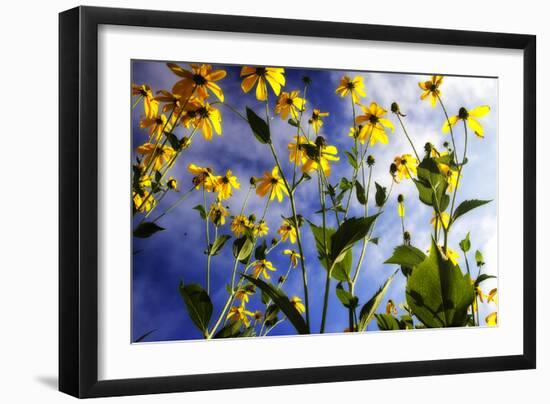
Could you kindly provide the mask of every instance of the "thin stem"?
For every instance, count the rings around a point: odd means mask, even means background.
[[[297,125],[298,132],[297,134],[295,156],[293,170],[292,188],[294,189],[296,184],[296,173],[298,162],[298,151],[300,134],[301,124],[302,119],[304,110],[305,110],[305,106],[307,91],[308,86],[305,83],[303,93],[303,97],[304,103],[302,109],[300,110],[299,117]]]
[[[396,113],[396,115],[398,119],[406,137],[410,144],[415,154],[418,161],[420,161],[420,158],[414,145],[405,127],[399,114],[400,113]]]
[[[205,214],[205,234],[206,240],[207,262],[206,275],[207,293],[210,294],[210,269],[211,259],[210,248],[209,225],[209,219],[207,203],[206,195],[206,191],[203,186],[203,203]]]
[[[180,203],[188,197],[195,188],[195,186],[192,186],[189,190],[182,195],[167,209],[152,221],[153,223],[157,221],[177,207]]]
[[[143,95],[140,95],[137,99],[135,103],[133,105],[131,109],[134,110],[132,109],[136,109],[135,108],[143,98]]]
[[[458,164],[458,160],[456,155],[457,151],[453,131],[448,114],[440,96],[437,93],[437,97],[439,101],[445,115],[450,132],[451,136],[456,164]]]
[[[326,233],[326,214],[325,197],[323,183],[321,176],[322,169],[319,164],[318,173],[318,180],[319,196],[322,213],[323,244],[325,248],[324,254],[325,256],[325,260],[329,263],[328,257],[328,253]],[[324,296],[324,301],[322,313],[322,318],[320,330],[320,333],[324,333],[327,312],[328,310],[328,296],[330,291],[331,269],[333,268],[327,268],[327,272],[326,276]]]

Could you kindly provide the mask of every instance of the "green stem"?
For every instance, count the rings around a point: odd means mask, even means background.
[[[326,213],[325,196],[322,178],[322,174],[321,173],[322,169],[319,164],[318,173],[318,180],[319,196],[322,213],[322,220],[323,238],[325,261],[329,262],[328,258],[329,254],[327,246],[326,229]],[[327,272],[326,276],[324,296],[324,301],[322,313],[322,318],[320,330],[320,333],[324,333],[327,311],[328,313],[328,298],[330,290],[330,286],[331,274],[332,268],[327,268]]]
[[[140,95],[137,99],[135,103],[133,104],[132,109],[132,110],[135,109],[135,108],[143,98],[143,95]]]
[[[414,145],[410,137],[409,136],[407,131],[405,127],[399,114],[400,113],[396,113],[396,115],[398,119],[406,137],[410,144],[415,154],[418,161],[420,161],[420,158]]]
[[[449,129],[451,136],[456,164],[458,164],[458,160],[456,154],[457,152],[452,125],[450,124],[450,120],[447,112],[442,100],[438,94],[437,97],[445,115]]]
[[[186,192],[182,195],[167,209],[152,221],[153,223],[157,221],[170,212],[175,208],[184,200],[188,197],[195,188],[195,186],[192,187]]]

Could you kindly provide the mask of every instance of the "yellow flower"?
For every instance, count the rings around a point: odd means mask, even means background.
[[[405,208],[404,201],[401,194],[400,194],[398,198],[398,203],[397,208],[399,217],[401,217],[401,218],[405,217]]]
[[[209,215],[208,213],[210,220],[217,226],[226,224],[225,223],[225,219],[228,215],[229,217],[229,212],[227,210],[221,203],[222,202],[218,202],[216,203],[212,203],[209,210]]]
[[[245,303],[249,302],[249,295],[253,295],[255,292],[254,286],[250,284],[240,288],[236,291],[235,296],[236,299],[240,300],[242,305],[246,304]]]
[[[221,89],[215,82],[223,79],[226,75],[226,71],[222,70],[212,70],[212,66],[208,64],[191,64],[191,71],[184,69],[178,65],[173,63],[166,63],[170,70],[182,79],[175,84],[172,89],[172,93],[179,94],[183,99],[188,99],[192,94],[196,94],[202,101],[209,97],[209,89],[222,103],[224,100],[224,95]]]
[[[438,166],[442,174],[446,176],[448,185],[448,190],[449,192],[453,192],[459,185],[459,176],[458,171],[454,170],[448,165],[439,162]]]
[[[215,192],[218,192],[218,198],[221,200],[229,199],[232,195],[232,188],[240,189],[240,184],[236,176],[234,176],[231,170],[227,170],[225,176],[218,176],[213,179],[214,189]]]
[[[263,316],[262,312],[258,310],[254,312],[254,317],[255,321],[260,321]]]
[[[186,108],[186,111],[182,114],[181,121],[187,127],[191,125],[201,131],[205,140],[210,141],[212,140],[213,131],[220,137],[222,133],[222,129],[221,125],[222,119],[221,112],[208,103],[190,102]]]
[[[212,169],[208,167],[201,167],[191,163],[188,166],[188,170],[190,173],[195,175],[192,180],[192,182],[195,186],[198,190],[202,184],[205,189],[210,192],[213,191],[214,186]]]
[[[443,133],[447,133],[459,120],[463,120],[478,137],[483,138],[484,136],[484,128],[476,118],[481,118],[486,115],[490,112],[490,106],[484,105],[475,108],[469,111],[462,107],[459,110],[459,115],[451,116],[448,121],[446,120],[443,125],[442,130]]]
[[[359,104],[360,100],[360,97],[366,97],[365,87],[363,81],[363,77],[357,76],[352,79],[347,76],[343,76],[340,81],[339,86],[337,87],[335,92],[341,96],[342,98],[349,94],[347,93],[351,94],[352,100],[354,104]]]
[[[133,192],[133,202],[135,211],[144,212],[148,212],[156,205],[156,201],[153,196],[153,195],[146,191],[143,191],[143,196],[136,192]]]
[[[164,90],[159,90],[155,99],[159,102],[165,103],[164,104],[162,111],[166,112],[179,109],[182,105],[181,104],[181,95],[172,93],[168,91]]]
[[[231,307],[226,318],[228,320],[233,323],[238,321],[242,321],[242,322],[246,327],[250,326],[250,321],[249,317],[253,316],[255,314],[251,312],[246,310],[245,310],[244,306],[240,306],[236,307],[235,306]]]
[[[233,232],[236,237],[240,237],[248,228],[250,224],[248,219],[246,216],[242,215],[238,215],[233,218],[233,219],[231,223],[231,231]]]
[[[338,151],[336,147],[332,145],[326,145],[324,139],[318,136],[316,143],[316,148],[314,152],[315,156],[311,156],[306,153],[305,158],[305,162],[302,168],[302,171],[307,173],[309,172],[316,171],[319,167],[319,163],[321,167],[325,176],[330,176],[331,172],[330,161],[339,161],[340,159],[337,155]],[[317,140],[322,139],[322,142]]]
[[[280,114],[282,120],[286,120],[290,112],[292,118],[296,119],[299,113],[305,109],[305,99],[298,97],[300,91],[291,91],[290,93],[286,92],[282,92],[279,96],[277,103],[275,107],[275,113]]]
[[[431,80],[426,81],[418,83],[423,92],[420,97],[421,100],[425,100],[429,96],[431,96],[430,100],[432,107],[435,107],[438,99],[441,93],[439,87],[443,81],[443,76],[434,75]]]
[[[497,288],[495,288],[491,290],[487,296],[487,301],[488,303],[493,302],[496,304],[498,304]]]
[[[297,252],[293,250],[289,249],[285,249],[284,251],[283,249],[283,254],[288,255],[291,263],[292,268],[296,268],[298,264],[298,261],[301,257],[301,255]]]
[[[348,133],[348,136],[353,138],[356,139],[358,138],[360,133],[361,133],[362,125],[360,125],[358,126],[350,127],[350,129]]]
[[[362,125],[361,129],[358,136],[359,141],[363,144],[370,139],[370,145],[372,146],[379,142],[383,144],[388,144],[388,138],[385,129],[387,128],[394,132],[394,126],[390,120],[383,118],[386,115],[387,111],[376,103],[372,102],[369,107],[361,105],[361,108],[365,114],[357,116],[356,123]]]
[[[173,190],[175,191],[179,191],[178,186],[178,184],[176,179],[170,176],[166,184],[168,188]]]
[[[497,312],[492,312],[485,318],[486,324],[489,326],[497,326],[498,324],[498,317]]]
[[[278,201],[282,202],[283,198],[283,194],[289,195],[283,179],[279,175],[279,171],[276,165],[269,174],[269,172],[265,172],[262,178],[258,179],[257,184],[256,191],[257,195],[263,197],[269,192],[270,196],[270,200],[273,200],[276,196]]]
[[[449,224],[450,219],[450,215],[446,212],[442,212],[441,215],[441,219],[440,219],[438,214],[437,216],[435,212],[430,222],[435,228],[436,224],[440,227],[442,223],[445,229],[447,229]]]
[[[162,135],[163,131],[170,132],[172,127],[171,123],[167,122],[167,118],[164,114],[160,114],[162,115],[150,118],[141,119],[140,124],[140,128],[144,129],[145,128],[149,128],[150,140],[154,137],[158,140]]]
[[[269,280],[270,278],[268,271],[276,271],[276,268],[274,268],[272,263],[271,262],[264,259],[255,262],[253,268],[253,275],[256,279],[263,275],[264,279]]]
[[[156,171],[160,170],[164,164],[173,164],[173,158],[176,153],[174,149],[168,146],[159,144],[157,145],[150,143],[145,143],[137,148],[137,152],[145,156],[144,163],[148,167],[150,163],[152,164],[153,170]],[[151,163],[152,160],[155,162]]]
[[[319,130],[323,126],[323,122],[321,118],[328,116],[329,116],[329,112],[322,112],[318,109],[314,109],[311,117],[308,121],[311,126],[312,124],[315,133],[318,134]]]
[[[293,296],[290,300],[290,302],[295,309],[300,313],[304,313],[305,311],[305,307],[301,300],[302,299],[297,296]]]
[[[297,237],[297,231],[295,227],[289,220],[285,219],[282,224],[278,230],[278,234],[280,235],[283,242],[285,242],[290,237],[290,241],[293,245],[296,241]]]
[[[396,175],[396,181],[398,182],[405,178],[409,179],[412,176],[416,176],[417,172],[418,160],[410,154],[403,154],[405,155],[395,157],[394,162],[397,168]]]
[[[398,314],[397,309],[392,299],[390,299],[387,301],[386,308],[386,314],[391,315],[391,314],[396,315]]]
[[[277,96],[280,94],[281,88],[286,82],[284,74],[285,73],[284,68],[268,67],[259,67],[243,66],[239,75],[244,78],[241,84],[242,90],[247,94],[254,86],[257,82],[256,94],[256,98],[261,101],[265,101],[268,96],[267,87],[267,83],[269,83],[274,92]]]
[[[262,237],[268,234],[269,229],[266,223],[263,220],[253,227],[253,235],[256,237]]]
[[[137,95],[143,98],[145,118],[150,119],[155,118],[158,114],[158,107],[159,103],[153,96],[151,88],[147,84],[137,85],[132,83],[132,95]]]
[[[305,136],[294,136],[294,141],[289,143],[288,144],[289,156],[289,160],[297,165],[303,164],[307,160],[305,151],[301,145],[307,144],[314,145],[314,143],[310,141],[309,142]]]
[[[458,265],[458,261],[460,257],[459,253],[447,246],[446,252],[446,256],[454,265]]]

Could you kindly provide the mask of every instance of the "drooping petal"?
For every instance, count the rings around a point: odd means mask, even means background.
[[[389,129],[393,132],[395,128],[394,127],[393,123],[389,120],[384,118],[380,118],[379,121],[380,124],[385,127]]]
[[[242,87],[243,92],[248,93],[253,87],[258,79],[258,76],[254,75],[250,75],[243,80],[241,84],[241,89]]]
[[[490,106],[486,105],[484,105],[475,108],[469,111],[468,112],[470,117],[480,118],[486,115],[490,112]]]
[[[475,119],[470,116],[469,116],[467,120],[468,125],[474,132],[478,137],[483,138],[484,136],[484,129],[482,125]]]
[[[441,129],[444,134],[449,132],[450,128],[456,124],[458,122],[459,118],[458,116],[452,116],[447,120],[445,121]]]
[[[223,92],[220,87],[216,84],[212,82],[210,82],[206,85],[221,102],[224,102],[224,96]]]
[[[259,76],[258,81],[258,83],[256,89],[256,98],[261,101],[265,101],[267,98],[267,91],[266,84],[263,78]]]
[[[187,78],[188,79],[192,79],[193,77],[193,73],[185,69],[184,69],[178,65],[173,63],[167,63],[167,65],[170,69],[172,72],[181,77]]]

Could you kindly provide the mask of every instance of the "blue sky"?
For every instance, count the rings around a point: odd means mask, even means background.
[[[204,223],[192,207],[202,202],[202,193],[196,192],[158,223],[167,229],[148,239],[134,239],[134,250],[142,250],[133,258],[132,287],[132,334],[134,339],[152,329],[157,329],[146,341],[184,340],[202,337],[190,320],[178,291],[179,282],[204,284],[206,261],[204,250]],[[341,98],[333,92],[343,74],[364,76],[367,96],[362,102],[367,105],[373,100],[389,110],[391,102],[397,101],[406,115],[405,123],[419,153],[428,140],[438,148],[451,137],[440,132],[445,117],[440,107],[432,108],[428,101],[421,101],[418,82],[427,79],[427,74],[419,75],[392,73],[330,71],[286,68],[286,90],[303,89],[301,78],[306,75],[313,79],[307,94],[306,117],[314,107],[329,112],[320,134],[337,147],[342,160],[332,163],[331,184],[343,176],[351,178],[352,171],[342,151],[351,149],[352,139],[347,136],[353,119],[349,98]],[[482,140],[469,133],[469,159],[457,197],[458,202],[468,198],[493,199],[492,203],[476,210],[461,219],[453,227],[449,245],[459,252],[458,243],[470,230],[473,250],[482,249],[487,264],[484,272],[497,275],[497,150],[498,80],[493,78],[446,77],[441,89],[447,109],[453,116],[462,105],[468,109],[484,104],[491,105],[491,113],[481,120],[487,134]],[[184,191],[190,187],[192,175],[186,170],[189,163],[212,167],[219,174],[231,169],[242,185],[227,203],[233,212],[240,210],[251,175],[260,176],[274,165],[269,149],[255,140],[247,124],[222,105],[223,135],[207,142],[200,136],[196,136],[190,149],[181,156],[171,172]],[[431,210],[417,200],[416,189],[410,180],[394,185],[393,193],[377,223],[374,235],[380,238],[379,246],[369,244],[356,290],[361,305],[366,302],[394,270],[395,266],[382,264],[401,243],[401,226],[396,207],[397,194],[402,193],[406,200],[406,227],[412,234],[412,243],[420,249],[429,247]],[[302,231],[309,278],[312,329],[316,332],[320,323],[325,273],[318,263],[313,239],[308,228],[303,226]],[[388,169],[395,156],[412,151],[397,121],[388,113],[396,128],[395,132],[389,134],[389,145],[378,144],[369,150],[376,160],[372,179],[389,188],[391,181]],[[137,84],[148,83],[154,91],[164,89],[169,90],[178,79],[163,62],[147,61],[132,61],[132,82]],[[232,266],[230,241],[222,253],[214,257],[212,263],[212,298],[215,318],[228,296],[224,286],[230,281]],[[260,112],[264,107],[251,92],[245,95],[240,88],[239,66],[214,66],[226,70],[228,74],[219,83],[225,94],[225,102],[242,111],[248,106]],[[297,190],[296,199],[299,213],[319,225],[321,217],[312,213],[319,209],[316,181],[308,181]],[[294,134],[292,127],[272,113],[272,139],[286,173],[291,169],[286,146]],[[333,280],[329,305],[327,332],[342,332],[347,326],[347,311],[335,297]],[[275,236],[283,215],[289,216],[290,208],[286,198],[283,203],[271,204],[266,220],[270,230],[267,240]],[[138,127],[143,108],[139,106],[131,112],[133,149],[146,141],[148,132]],[[269,258],[277,269],[274,279],[286,272],[288,259],[281,251],[291,245],[281,245],[270,254]],[[405,301],[405,278],[399,273],[386,296],[398,303]],[[288,295],[302,296],[301,276],[298,268],[292,271],[284,288]],[[252,194],[246,213],[260,216],[266,200]],[[291,325],[286,322],[274,329],[270,335],[286,335],[296,333]],[[180,195],[174,193],[167,196],[157,208],[159,213]],[[361,216],[364,208],[352,197],[351,215]],[[258,293],[246,307],[252,311],[262,308]],[[462,150],[464,137],[461,126],[457,126],[457,149]],[[492,279],[483,286],[486,292],[497,285]],[[482,307],[481,315],[494,311],[496,307]],[[376,212],[372,198],[369,204],[369,214]],[[277,99],[271,91],[269,102],[273,107]],[[220,234],[231,234],[227,224]],[[369,331],[377,329],[375,322],[370,322]],[[355,263],[359,254],[357,247],[353,257]],[[329,224],[334,226],[333,219],[329,214]],[[470,263],[475,262],[472,253]],[[462,259],[459,263],[465,269]]]

